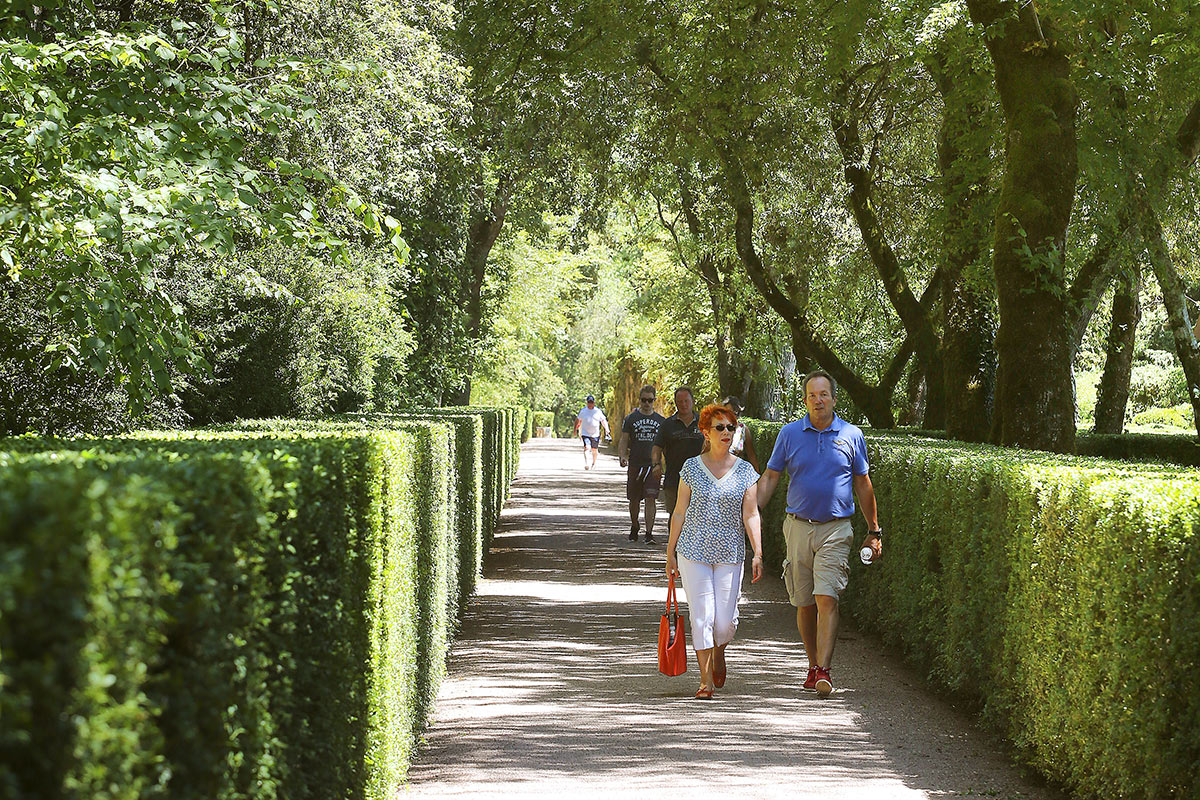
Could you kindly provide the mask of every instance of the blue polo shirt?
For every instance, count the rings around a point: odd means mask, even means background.
[[[811,425],[808,416],[783,426],[777,438],[766,468],[787,473],[789,480],[787,499],[787,511],[802,517],[821,521],[852,516],[855,510],[852,476],[868,474],[869,467],[864,436],[859,428],[835,415],[827,430],[819,431]]]

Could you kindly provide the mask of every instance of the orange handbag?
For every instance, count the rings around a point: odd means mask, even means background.
[[[687,670],[687,656],[685,631],[683,621],[679,614],[678,605],[675,594],[675,578],[670,578],[665,612],[660,619],[658,646],[658,666],[661,673],[670,676],[683,675]]]

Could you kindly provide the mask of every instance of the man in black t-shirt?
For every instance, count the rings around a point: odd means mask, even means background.
[[[655,438],[664,418],[653,409],[657,390],[648,384],[639,391],[639,407],[624,418],[618,448],[621,467],[627,467],[626,493],[630,511],[631,525],[629,541],[637,542],[639,529],[639,509],[644,499],[645,509],[646,544],[654,544],[655,540],[652,534],[656,513],[656,499],[659,493],[660,476],[652,471],[652,449]]]
[[[680,471],[685,460],[701,453],[705,438],[698,428],[698,418],[694,412],[694,397],[691,388],[684,386],[677,389],[674,396],[677,412],[663,422],[655,439],[652,456],[656,472],[663,477],[662,495],[664,508],[668,511],[668,527],[676,502]]]

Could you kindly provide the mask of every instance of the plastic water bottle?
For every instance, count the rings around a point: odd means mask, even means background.
[[[872,547],[864,545],[860,550],[860,560],[865,565],[870,565],[873,561],[873,557],[874,553]]]

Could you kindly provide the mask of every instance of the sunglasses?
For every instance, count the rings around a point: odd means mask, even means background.
[[[640,402],[654,402],[656,398],[654,397],[640,397]]]
[[[737,424],[717,424],[712,426],[712,429],[721,432],[725,431],[734,432],[737,428]]]

